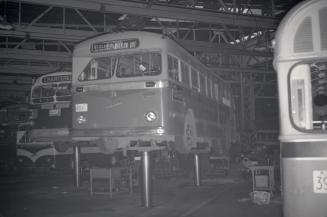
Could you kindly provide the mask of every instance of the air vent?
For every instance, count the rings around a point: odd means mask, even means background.
[[[313,45],[312,26],[311,17],[306,17],[300,25],[295,35],[294,44],[294,52],[297,53],[304,52],[308,52],[313,51]]]
[[[327,27],[326,23],[327,19],[327,7],[326,7],[319,9],[319,16],[320,30],[321,46],[322,50],[327,50]]]

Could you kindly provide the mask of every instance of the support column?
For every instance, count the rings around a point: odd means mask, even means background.
[[[78,144],[75,144],[74,147],[74,163],[75,179],[75,188],[79,188],[80,186],[80,148]]]
[[[201,186],[201,182],[200,169],[200,163],[199,154],[195,153],[194,156],[194,183],[196,187],[197,187]]]
[[[152,185],[151,172],[150,157],[150,153],[147,151],[142,151],[142,158],[141,175],[142,193],[141,191],[142,199],[142,206],[148,208],[152,206],[152,197],[151,199],[152,193],[152,188],[151,183]]]

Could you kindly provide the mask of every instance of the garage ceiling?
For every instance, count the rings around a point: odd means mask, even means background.
[[[232,82],[237,83],[247,81],[263,84],[275,82],[275,73],[272,68],[272,48],[271,43],[278,24],[283,16],[296,2],[292,1],[271,0],[267,1],[261,0],[143,0],[135,1],[113,0],[58,0],[54,1],[38,0],[24,0],[20,1],[0,1],[0,68],[1,88],[9,88],[16,84],[30,84],[31,78],[53,71],[71,68],[71,58],[74,45],[81,40],[91,36],[105,32],[132,30],[142,30],[162,33],[169,35],[175,39],[215,72]]]

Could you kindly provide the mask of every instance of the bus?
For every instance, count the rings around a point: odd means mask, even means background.
[[[205,152],[210,152],[219,155],[224,155],[228,153],[234,128],[233,115],[233,104],[230,84],[211,71],[175,41],[166,35],[151,32],[139,31],[126,31],[115,33],[106,33],[85,40],[76,45],[73,54],[73,70],[72,83],[73,99],[72,136],[74,140],[82,142],[94,142],[109,153],[119,151],[163,148],[172,152],[183,154]]]
[[[69,169],[73,167],[73,142],[71,138],[72,116],[72,94],[71,90],[72,82],[72,73],[69,71],[59,71],[45,74],[37,78],[31,87],[30,102],[31,118],[29,122],[23,123],[19,126],[17,133],[17,146],[18,166],[29,167],[65,169]],[[81,156],[81,168],[86,169],[92,166],[97,166],[110,165],[113,156],[109,156],[104,153],[94,143],[90,143],[80,148]]]
[[[71,127],[71,72],[55,72],[46,74],[39,77],[32,83],[30,98],[30,107],[32,115],[31,122],[29,122],[20,126],[17,132],[17,150],[18,162],[20,165],[39,166],[48,166],[55,167],[57,156],[69,156],[72,151],[70,145],[70,135],[69,131]]]
[[[327,216],[327,101],[327,4],[327,0],[311,0],[300,3],[287,14],[279,26],[275,39],[274,66],[278,76],[280,123],[281,166],[283,211],[285,217]]]

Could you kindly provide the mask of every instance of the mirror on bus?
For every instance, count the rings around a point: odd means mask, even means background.
[[[291,114],[294,124],[299,128],[307,130],[325,130],[327,126],[327,62],[319,61],[307,63],[299,64],[292,68],[290,74],[290,92]]]

